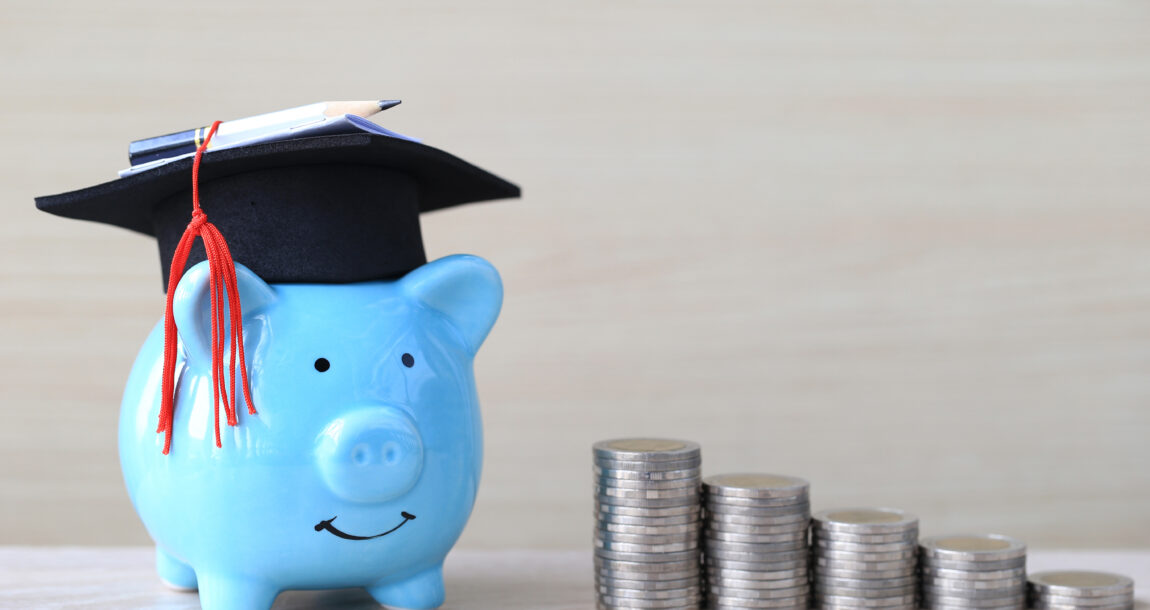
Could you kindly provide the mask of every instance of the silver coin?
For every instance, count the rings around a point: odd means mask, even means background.
[[[771,556],[781,552],[797,552],[807,555],[807,549],[805,541],[797,541],[786,543],[747,543],[719,541],[703,537],[702,543],[708,552],[717,551],[739,552]]]
[[[957,604],[926,600],[921,600],[922,608],[933,610],[978,610],[980,607],[964,604]],[[1014,600],[1003,605],[984,610],[1021,610],[1025,608],[1026,604],[1025,600]]]
[[[750,473],[735,473],[709,476],[704,479],[703,483],[708,493],[712,495],[745,497],[752,498],[787,498],[799,496],[805,496],[809,494],[809,482],[802,478],[782,475]]]
[[[616,460],[646,461],[674,461],[697,457],[701,455],[700,445],[691,441],[668,439],[644,438],[625,438],[607,440],[598,442],[593,445],[593,457]]]
[[[648,535],[665,536],[692,533],[699,534],[700,528],[697,522],[694,523],[644,526],[629,524],[607,523],[597,523],[597,529],[607,532],[627,534]]]
[[[752,551],[729,550],[724,548],[714,548],[708,547],[706,556],[737,561],[768,563],[798,560],[805,560],[808,554],[805,550],[784,551],[766,554]]]
[[[697,508],[698,504],[695,497],[691,495],[686,496],[642,499],[638,498],[625,498],[612,496],[598,495],[596,499],[597,507],[606,505],[636,508]]]
[[[699,532],[690,532],[678,534],[633,534],[614,532],[606,532],[596,529],[594,538],[598,542],[629,542],[633,544],[671,544],[677,542],[699,542]]]
[[[920,569],[924,580],[930,579],[974,582],[986,580],[993,581],[1008,579],[1026,579],[1026,567],[1020,567],[1001,570],[973,571],[931,567],[923,564]]]
[[[699,518],[701,514],[698,504],[686,504],[677,506],[651,507],[639,507],[597,502],[596,500],[595,509],[597,515],[612,515],[649,518],[682,516],[689,515],[695,518]]]
[[[744,597],[731,597],[724,595],[707,595],[707,608],[721,609],[734,608],[806,608],[810,601],[810,596],[805,595],[777,600],[750,600]]]
[[[815,605],[820,610],[863,610],[866,608],[855,605],[850,605],[850,603],[839,603],[831,601],[822,600]],[[917,610],[918,606],[915,602],[908,604],[902,604],[885,607],[883,610]]]
[[[887,508],[845,508],[820,511],[811,517],[815,526],[827,532],[836,532],[878,534],[903,532],[913,529],[917,530],[918,518],[899,509]]]
[[[701,468],[701,459],[697,457],[682,460],[657,462],[602,459],[596,458],[593,463],[593,468],[598,468],[602,470],[621,471],[630,471],[638,473],[656,473],[697,469]]]
[[[791,516],[779,516],[784,518],[780,519],[772,516],[718,513],[707,511],[704,519],[714,527],[730,527],[751,526],[765,528],[785,528],[806,529],[809,522],[806,518]]]
[[[672,479],[651,481],[622,479],[607,479],[596,477],[594,481],[596,491],[609,489],[632,490],[689,490],[698,495],[698,479]]]
[[[794,570],[809,570],[808,561],[805,555],[801,558],[778,561],[749,561],[720,558],[709,554],[703,554],[704,568],[709,569],[734,570],[765,574],[773,572],[782,572]]]
[[[735,504],[717,502],[703,495],[702,502],[708,509],[709,514],[733,514],[750,515],[764,518],[781,517],[801,517],[805,520],[809,520],[810,514],[810,503],[803,503],[786,506],[762,506]]]
[[[809,569],[805,564],[785,569],[763,570],[748,570],[711,564],[705,564],[703,570],[704,574],[709,578],[721,578],[735,580],[774,581],[775,580],[794,580],[798,579],[809,580]]]
[[[916,596],[912,594],[898,597],[880,598],[862,598],[849,596],[827,595],[815,591],[813,597],[819,606],[824,603],[857,608],[886,608],[916,603]]]
[[[1075,603],[1064,603],[1060,602],[1056,603],[1035,599],[1030,602],[1030,607],[1039,610],[1132,610],[1135,606],[1135,601],[1132,596],[1120,602],[1109,605],[1086,606],[1082,606]]]
[[[705,527],[713,531],[732,533],[762,535],[797,535],[801,534],[805,537],[808,531],[805,522],[797,522],[778,525],[756,525],[726,522],[709,519],[704,516]]]
[[[809,510],[810,501],[808,496],[802,495],[793,497],[773,498],[753,498],[737,496],[726,496],[709,493],[704,486],[702,493],[705,500],[721,508],[726,507],[739,507],[765,509],[792,509],[796,511],[805,509]]]
[[[674,580],[628,579],[596,574],[596,584],[602,588],[617,588],[633,590],[670,590],[696,588],[700,586],[700,580],[697,576]]]
[[[724,520],[720,517],[734,516],[749,517],[755,517],[762,521],[762,524],[774,524],[809,523],[810,518],[806,511],[792,512],[780,512],[769,509],[762,509],[751,507],[743,507],[729,506],[718,509],[709,501],[704,501],[703,505],[709,518],[716,520]]]
[[[1046,604],[1071,604],[1083,608],[1093,608],[1097,606],[1104,606],[1117,605],[1133,601],[1133,591],[1125,593],[1102,597],[1091,597],[1069,596],[1049,594],[1039,594],[1032,597],[1036,601],[1040,601]]]
[[[939,592],[925,587],[919,591],[922,598],[949,604],[955,604],[968,603],[977,607],[996,607],[1001,604],[1008,605],[1018,600],[1026,600],[1026,595],[1024,591],[1016,590],[1000,593],[996,595],[968,595],[951,592]]]
[[[823,539],[814,539],[811,546],[836,552],[876,553],[899,552],[907,552],[914,553],[917,549],[917,545],[912,542],[885,543],[881,544],[852,543],[835,541],[830,541]]]
[[[841,560],[861,562],[913,561],[917,557],[916,550],[912,548],[896,551],[872,552],[840,551],[816,546],[812,548],[814,557],[832,560]]]
[[[596,610],[641,610],[641,608],[634,607],[636,606],[608,604],[597,598],[596,601]],[[699,610],[699,602],[687,602],[681,605],[669,606],[663,610]]]
[[[821,571],[825,568],[832,568],[843,570],[886,572],[893,570],[916,570],[916,564],[913,559],[889,561],[858,561],[839,558],[827,558],[816,555],[812,561],[817,571]]]
[[[698,580],[700,577],[698,573],[685,572],[673,573],[668,573],[665,578],[663,574],[650,574],[627,572],[616,572],[596,571],[597,578],[613,581],[633,581],[650,583],[677,582],[691,580]]]
[[[855,580],[862,581],[880,583],[890,580],[895,580],[915,577],[914,567],[884,570],[872,570],[842,569],[823,567],[816,567],[813,571],[815,579]]]
[[[829,531],[821,529],[816,522],[811,523],[811,533],[812,539],[860,544],[884,544],[900,542],[912,542],[917,543],[918,533],[917,528],[907,531],[884,534],[858,534],[840,531]]]
[[[800,542],[806,545],[806,531],[793,531],[789,533],[768,534],[748,533],[719,530],[708,527],[703,527],[703,536],[715,540],[734,542],[759,543],[775,543]]]
[[[935,583],[924,583],[920,586],[924,594],[940,597],[950,597],[968,599],[1012,598],[1026,593],[1025,585],[1018,584],[992,589],[958,589],[939,586]]]
[[[593,463],[593,473],[596,478],[610,480],[653,481],[691,479],[700,479],[701,470],[698,466],[672,470],[660,470],[656,471],[613,468],[606,468]]]
[[[813,586],[815,592],[825,595],[842,596],[869,599],[903,598],[915,595],[917,591],[917,586],[913,584],[886,588],[865,588],[847,587],[828,584],[816,579]]]
[[[595,540],[594,544],[596,548],[606,551],[633,553],[643,553],[656,554],[680,552],[697,549],[697,543],[694,541],[658,544],[631,543]]]
[[[924,587],[931,587],[938,590],[951,590],[960,592],[967,591],[1017,589],[1026,587],[1026,580],[1024,576],[992,580],[981,580],[975,579],[971,580],[931,578],[924,575],[922,581]]]
[[[674,600],[639,600],[633,597],[618,597],[611,595],[606,595],[599,593],[599,602],[609,608],[644,609],[652,609],[667,610],[681,608],[697,608],[703,597],[702,595],[690,595]]]
[[[782,578],[770,580],[735,578],[707,573],[704,580],[708,583],[730,588],[753,589],[785,589],[797,587],[808,587],[809,579],[805,573],[791,578]]]
[[[637,499],[650,499],[669,498],[682,499],[689,498],[691,502],[698,503],[698,493],[695,486],[691,486],[668,488],[641,488],[607,487],[596,484],[593,489],[601,501],[614,498]]]
[[[1016,559],[989,561],[972,561],[940,559],[920,554],[919,559],[923,568],[932,570],[945,569],[970,572],[986,572],[1025,568],[1026,558],[1022,557]]]
[[[699,561],[699,549],[693,549],[685,551],[656,553],[648,552],[631,552],[597,548],[593,550],[596,557],[627,562],[637,562],[641,563],[652,562],[662,562]]]
[[[897,587],[918,586],[918,578],[913,575],[907,575],[885,578],[874,579],[866,578],[836,577],[820,573],[815,575],[815,582],[828,586],[852,589],[883,589]]]
[[[1025,557],[1026,545],[1019,540],[996,534],[964,535],[938,536],[921,539],[919,543],[922,554],[933,559],[974,562],[1011,560]]]
[[[1049,571],[1034,573],[1029,576],[1029,582],[1034,592],[1071,597],[1107,597],[1132,593],[1134,589],[1134,581],[1130,578],[1119,574],[1091,571],[1067,571]]]
[[[693,584],[677,589],[658,590],[646,589],[634,589],[623,587],[613,587],[601,584],[596,587],[599,594],[620,598],[627,598],[649,600],[672,599],[680,599],[691,596],[699,596],[703,593],[701,584],[696,580]]]
[[[594,563],[596,573],[619,578],[627,578],[623,575],[642,575],[641,579],[666,580],[674,580],[694,577],[701,573],[700,565],[695,561],[661,562],[640,562],[611,560],[595,557]]]
[[[702,522],[698,515],[690,513],[666,516],[636,516],[597,512],[595,516],[596,522],[602,524],[632,525],[643,526],[673,526],[684,525],[702,527]]]
[[[785,599],[809,595],[809,587],[807,582],[793,587],[776,589],[750,589],[712,584],[708,584],[708,592],[717,596],[748,599]]]

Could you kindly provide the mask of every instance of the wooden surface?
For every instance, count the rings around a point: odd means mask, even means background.
[[[196,594],[168,591],[154,576],[152,550],[140,548],[42,548],[0,547],[0,608],[108,608],[127,609],[144,608],[193,609],[199,607]],[[456,551],[449,556],[445,569],[448,598],[443,610],[586,610],[594,606],[591,551]],[[1027,562],[1031,573],[1051,569],[1089,569],[1122,573],[1135,579],[1137,608],[1150,608],[1150,597],[1143,588],[1150,582],[1150,551],[1031,552]],[[275,605],[276,610],[321,608],[342,609],[380,608],[362,589],[346,589],[334,591],[295,591],[281,594]]]
[[[146,544],[148,540],[120,483],[115,439],[119,399],[132,359],[163,307],[154,242],[121,230],[38,214],[31,198],[108,181],[125,163],[129,140],[322,99],[403,98],[379,120],[520,183],[525,198],[428,214],[422,221],[429,256],[469,252],[489,258],[503,273],[507,293],[503,315],[477,359],[486,435],[484,482],[461,548],[571,548],[584,544],[591,527],[591,443],[637,433],[688,437],[703,443],[705,473],[759,469],[809,477],[815,507],[891,504],[920,514],[925,534],[997,530],[1049,548],[1150,547],[1150,21],[1150,3],[1138,0],[770,1],[382,2],[347,0],[329,13],[310,2],[259,3],[6,0],[0,20],[0,203],[0,542],[8,544]]]

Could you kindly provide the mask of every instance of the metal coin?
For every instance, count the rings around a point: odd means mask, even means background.
[[[820,528],[817,522],[812,522],[811,528],[812,539],[860,544],[883,544],[901,542],[912,542],[917,543],[918,533],[917,528],[908,531],[885,534],[857,534],[840,531],[827,531]]]
[[[921,598],[923,605],[927,607],[947,606],[952,607],[964,607],[970,609],[985,609],[1014,608],[1026,603],[1026,596],[1020,596],[980,599],[976,599],[946,596],[940,596],[929,593],[923,592]]]
[[[1131,578],[1118,574],[1090,571],[1046,571],[1029,575],[1029,583],[1035,593],[1045,593],[1055,595],[1073,597],[1109,597],[1133,592],[1134,583]]]
[[[594,481],[597,491],[611,489],[634,490],[691,490],[698,494],[698,479],[673,479],[649,481],[625,479],[605,479],[597,476]]]
[[[921,572],[924,580],[928,579],[966,581],[966,582],[988,580],[992,581],[1010,579],[1026,579],[1026,567],[1020,567],[1002,570],[974,571],[932,567],[928,565],[921,565]]]
[[[702,493],[706,501],[720,507],[742,507],[764,509],[782,509],[791,508],[797,511],[803,507],[809,507],[809,497],[804,495],[780,498],[752,498],[737,496],[725,496],[708,493],[704,486]]]
[[[932,558],[953,561],[981,562],[986,561],[1001,561],[1024,558],[1026,553],[1026,545],[1019,540],[996,534],[966,535],[938,536],[921,539],[919,543],[923,555]]]
[[[1088,597],[1053,595],[1047,594],[1035,595],[1033,599],[1049,605],[1052,604],[1063,604],[1072,605],[1082,608],[1093,608],[1099,606],[1109,606],[1132,602],[1133,600],[1133,591],[1126,593],[1112,596],[1100,597]]]
[[[701,584],[696,580],[693,585],[677,589],[660,590],[642,589],[633,589],[622,587],[612,587],[604,585],[597,585],[597,591],[602,595],[609,595],[613,597],[652,600],[681,599],[687,596],[700,596],[702,592]]]
[[[816,558],[822,558],[830,560],[836,560],[840,559],[848,561],[869,562],[912,561],[916,558],[916,550],[912,548],[896,551],[874,552],[839,551],[816,546],[811,548]]]
[[[894,577],[876,579],[829,576],[820,572],[815,577],[815,582],[827,586],[854,589],[883,589],[918,585],[918,578],[913,575],[906,575]]]
[[[805,522],[798,522],[779,525],[755,525],[735,523],[731,523],[724,521],[717,521],[704,517],[707,529],[720,532],[745,534],[760,535],[802,535],[806,538],[807,528]]]
[[[921,600],[922,607],[931,610],[978,610],[979,607],[966,604],[962,604],[946,603],[937,601]],[[1018,600],[1016,601],[1011,601],[1001,606],[997,606],[988,610],[1021,610],[1025,608],[1026,604],[1025,600]]]
[[[705,516],[706,521],[712,525],[725,524],[721,527],[734,526],[780,527],[806,529],[809,522],[806,518],[787,516],[781,519],[776,517],[739,514],[716,513],[708,510]]]
[[[705,577],[706,583],[730,588],[753,589],[787,589],[797,587],[809,587],[809,579],[805,573],[800,576],[789,578],[783,578],[771,580],[744,579],[725,577],[708,573]]]
[[[835,541],[829,541],[825,539],[815,539],[812,544],[813,547],[838,552],[875,553],[900,552],[909,552],[914,553],[917,549],[917,545],[912,542],[885,543],[881,544],[852,543]]]
[[[821,511],[813,516],[815,526],[827,532],[836,532],[878,534],[903,532],[913,529],[917,530],[918,518],[901,510],[890,508],[846,508]]]
[[[691,577],[675,580],[655,580],[639,579],[635,580],[610,577],[596,574],[596,583],[601,588],[616,588],[634,590],[670,590],[699,588],[701,579]]]
[[[1015,585],[993,589],[960,589],[941,587],[933,583],[923,583],[921,589],[924,595],[928,594],[939,597],[950,597],[968,599],[979,599],[1010,598],[1026,594],[1025,585]]]
[[[832,568],[842,570],[885,572],[893,570],[909,570],[914,571],[916,567],[916,562],[912,559],[897,561],[857,561],[838,558],[826,558],[815,555],[813,560],[817,571],[821,571],[825,568]]]
[[[696,443],[689,441],[670,439],[640,438],[626,438],[601,441],[593,445],[593,457],[617,460],[648,461],[672,461],[701,456],[700,446]]]
[[[1135,607],[1135,602],[1132,596],[1119,603],[1103,606],[1083,606],[1073,603],[1052,603],[1041,600],[1032,600],[1030,607],[1037,610],[1081,610],[1085,608],[1089,610],[1133,610]]]
[[[698,518],[702,512],[697,504],[685,504],[676,506],[652,507],[638,507],[607,503],[595,502],[596,515],[612,515],[649,518],[681,516],[688,515]]]
[[[721,609],[732,608],[770,608],[774,609],[781,608],[806,608],[809,604],[809,596],[806,595],[788,599],[759,599],[759,600],[716,595],[708,595],[709,608]]]
[[[1012,578],[991,580],[972,580],[932,578],[924,575],[922,581],[924,587],[929,587],[939,590],[950,590],[958,592],[986,590],[1000,590],[1025,588],[1026,582],[1025,575]]]
[[[655,554],[679,552],[697,549],[697,544],[695,541],[658,544],[631,543],[607,541],[595,540],[594,544],[597,549],[601,549],[605,551],[610,551],[632,553],[646,553]]]
[[[1015,559],[991,561],[974,561],[942,559],[920,554],[919,559],[924,569],[928,568],[932,570],[943,569],[948,569],[957,571],[978,572],[996,571],[1025,568],[1026,558],[1022,557]]]
[[[593,468],[612,471],[630,471],[638,473],[657,473],[697,469],[701,468],[701,458],[695,458],[682,460],[659,462],[602,459],[596,458],[593,463]]]
[[[782,572],[796,570],[809,570],[808,560],[805,554],[802,558],[778,561],[748,561],[719,558],[709,554],[704,554],[703,559],[705,569],[737,570],[755,573],[761,573]]]
[[[606,505],[636,508],[670,508],[681,507],[698,508],[697,498],[692,494],[687,496],[655,498],[629,498],[601,495],[596,497],[597,505]]]
[[[672,580],[692,577],[702,572],[697,560],[662,562],[638,562],[613,560],[595,557],[594,562],[596,572],[607,576],[618,575],[617,578],[626,578],[621,574],[642,574],[644,578],[660,580]],[[675,574],[685,574],[676,578]]]
[[[685,551],[656,553],[648,552],[631,552],[597,548],[593,550],[596,557],[621,561],[645,563],[650,562],[662,562],[699,561],[699,549],[693,549]]]
[[[825,595],[816,591],[813,596],[819,606],[824,603],[857,608],[886,608],[899,606],[916,603],[916,595],[907,595],[898,597],[882,598],[861,598],[848,596],[830,595]]]
[[[605,523],[601,523],[596,526],[601,531],[626,534],[649,535],[664,536],[693,533],[698,534],[700,530],[698,523],[668,525],[642,526],[627,524]]]
[[[814,583],[814,591],[825,595],[842,596],[870,599],[902,598],[915,595],[917,591],[917,586],[913,584],[896,587],[880,588],[860,588],[831,585],[816,579]]]
[[[650,609],[669,610],[673,608],[698,608],[698,604],[702,599],[702,594],[684,596],[675,600],[639,600],[633,597],[618,597],[610,595],[606,595],[599,593],[599,602],[605,604],[607,608]]]
[[[714,540],[733,542],[766,543],[800,542],[806,545],[806,532],[801,530],[796,532],[773,534],[746,533],[718,530],[708,527],[703,527],[703,535]]]
[[[707,578],[718,578],[739,581],[754,581],[801,580],[805,581],[809,580],[809,570],[805,565],[781,570],[747,570],[710,565],[705,565],[703,571]]]
[[[747,543],[718,541],[711,539],[703,538],[703,544],[708,552],[717,551],[740,552],[769,556],[782,552],[800,552],[806,555],[808,550],[804,541],[797,541],[786,543]]]
[[[719,517],[736,516],[755,517],[761,520],[763,524],[775,524],[808,523],[810,518],[806,511],[792,512],[780,512],[769,509],[761,509],[750,507],[724,507],[717,509],[710,501],[704,501],[703,505],[707,510],[708,517],[718,520],[723,520]]]
[[[785,599],[809,595],[809,586],[804,583],[795,587],[776,589],[748,589],[718,585],[708,585],[708,592],[717,596],[748,599]]]
[[[747,497],[752,498],[789,498],[801,495],[806,496],[809,490],[809,482],[804,479],[790,476],[770,474],[740,473],[708,476],[702,482],[710,495]]]
[[[698,532],[664,535],[653,535],[622,533],[608,532],[595,529],[594,536],[595,542],[644,544],[657,545],[691,542],[698,542]]]
[[[616,480],[650,481],[693,479],[699,479],[701,472],[700,467],[693,467],[674,470],[661,470],[657,471],[628,469],[606,468],[593,464],[593,473],[597,479]]]
[[[641,526],[673,526],[684,525],[696,527],[702,527],[702,522],[698,516],[693,514],[687,514],[664,516],[635,516],[596,512],[595,516],[596,522],[600,524],[632,525]]]
[[[695,486],[690,486],[670,488],[641,488],[607,487],[596,484],[593,489],[601,501],[615,498],[634,499],[649,499],[670,498],[681,499],[690,498],[691,502],[698,503],[698,492]]]
[[[610,572],[596,571],[597,578],[615,581],[635,581],[655,584],[666,582],[677,582],[691,580],[699,580],[699,574],[688,572],[668,573],[665,578],[663,574],[650,574],[626,572]]]
[[[770,563],[771,562],[780,562],[798,560],[806,560],[808,553],[804,550],[785,551],[767,554],[750,551],[729,550],[721,548],[714,548],[708,547],[707,552],[707,557],[712,557],[736,561]]]

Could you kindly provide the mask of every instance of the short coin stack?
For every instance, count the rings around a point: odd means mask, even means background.
[[[976,609],[1018,609],[1026,606],[1026,545],[1020,541],[1004,536],[990,534],[945,536],[926,538],[920,541],[921,580],[923,607],[941,610]]]
[[[1031,607],[1040,610],[1131,610],[1134,606],[1134,585],[1133,580],[1125,576],[1110,573],[1083,571],[1053,571],[1031,574],[1029,581],[1029,588]]]
[[[701,452],[698,445],[688,441],[653,439],[620,439],[596,443],[593,448],[596,501],[596,528],[594,532],[597,608],[652,608],[667,609],[698,608],[702,600],[699,545]]]
[[[917,552],[918,518],[895,508],[849,508],[823,511],[813,516],[812,535],[814,596],[817,607],[829,609],[888,609],[915,608],[917,588],[916,556]]]
[[[716,609],[739,608],[806,608],[809,604],[809,552],[807,538],[810,516],[809,483],[801,478],[767,474],[730,474],[707,477],[703,481],[704,505],[705,510],[703,543],[708,607]]]

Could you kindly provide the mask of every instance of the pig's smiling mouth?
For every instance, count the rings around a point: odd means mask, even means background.
[[[370,536],[359,536],[346,533],[333,526],[332,523],[337,517],[322,521],[318,523],[314,526],[315,531],[319,532],[325,529],[335,536],[349,540],[369,540],[382,537],[394,532],[404,526],[407,522],[416,518],[415,515],[401,511],[403,521],[396,526],[382,533]]]

